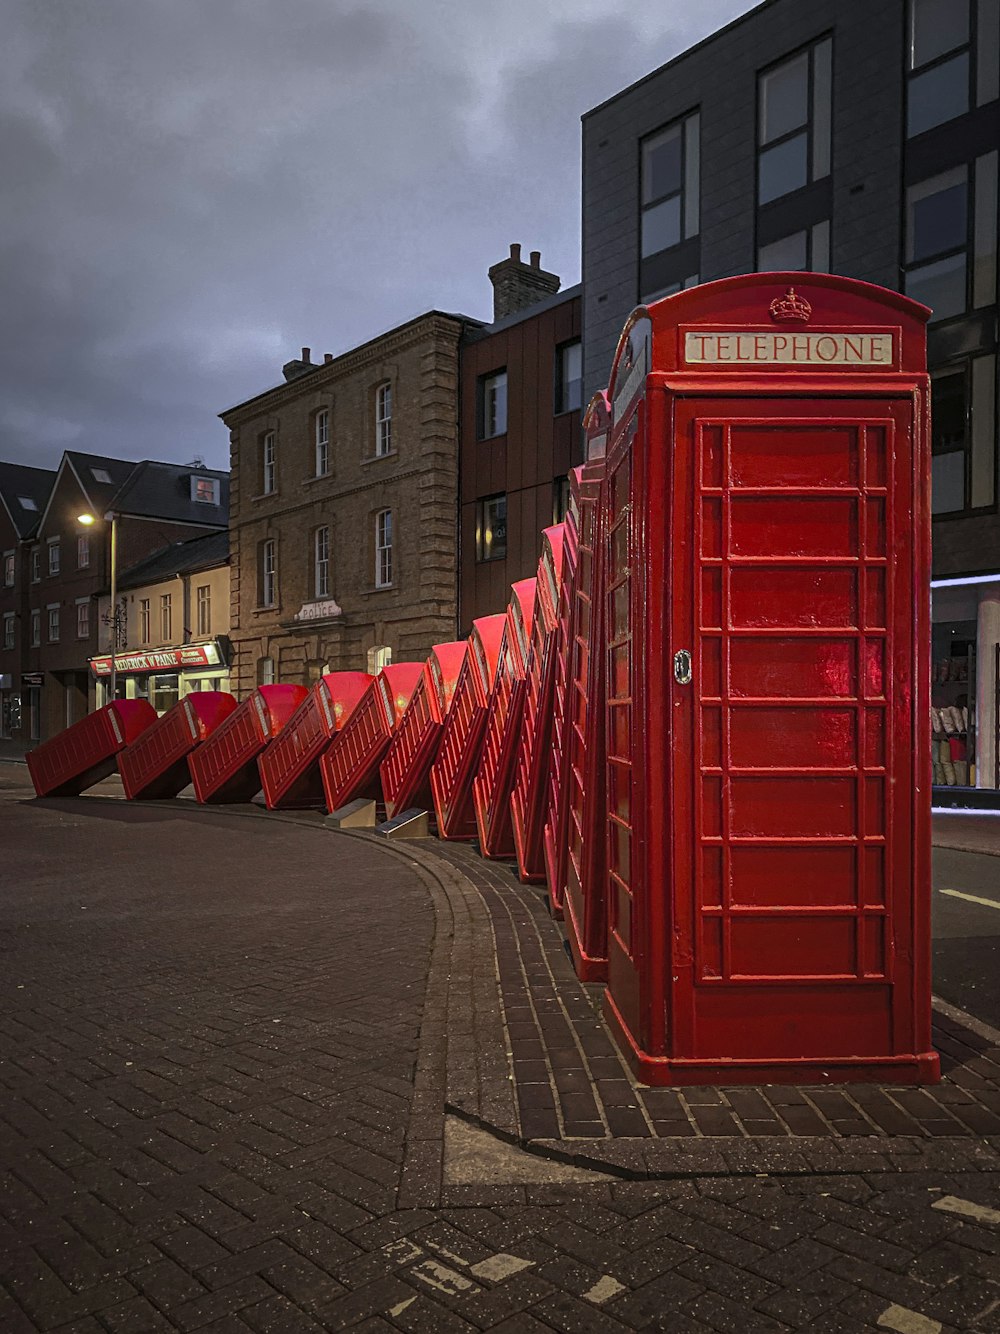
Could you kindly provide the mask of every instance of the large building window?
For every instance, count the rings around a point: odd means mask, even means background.
[[[196,587],[196,600],[197,632],[200,637],[207,637],[211,635],[211,586],[207,584]]]
[[[276,676],[274,659],[268,655],[257,659],[256,676],[258,686],[275,684]]]
[[[802,271],[828,272],[830,261],[830,224],[827,219],[810,227],[780,238],[758,249],[757,270],[761,272]]]
[[[151,642],[151,615],[150,598],[140,599],[139,610],[139,634],[140,644],[147,645]]]
[[[698,234],[700,213],[699,187],[700,165],[699,134],[701,117],[695,112],[642,140],[641,165],[642,177],[641,256],[645,258],[676,245]]]
[[[564,475],[553,479],[553,502],[552,521],[554,525],[563,521],[569,509],[570,491],[570,484],[569,477]]]
[[[88,535],[79,535],[77,539],[77,568],[88,568],[90,564],[90,540]]]
[[[3,559],[3,578],[4,586],[9,587],[13,587],[15,583],[15,551],[4,552]]]
[[[41,551],[40,547],[36,546],[32,548],[30,558],[30,578],[32,583],[40,582],[41,576]]]
[[[996,358],[993,354],[974,357],[963,364],[935,372],[931,379],[932,511],[936,517],[993,508],[996,496]]]
[[[931,307],[936,321],[962,313],[967,309],[968,168],[964,165],[909,187],[906,194],[905,289],[907,294]]]
[[[582,395],[582,343],[577,340],[558,347],[556,353],[555,413],[559,414],[579,409],[581,405]]]
[[[159,603],[160,609],[160,640],[165,644],[170,644],[172,637],[172,594],[161,594]]]
[[[478,435],[480,439],[488,439],[507,433],[507,371],[504,369],[479,378],[477,386]]]
[[[330,421],[329,409],[322,409],[315,414],[314,424],[315,446],[315,473],[316,477],[328,475],[330,469],[330,437],[329,433]]]
[[[908,58],[909,76],[907,90],[907,133],[912,137],[969,111],[971,70],[970,46],[971,30],[970,0],[910,0]]]
[[[376,393],[376,400],[375,423],[376,428],[375,441],[375,452],[377,456],[387,455],[392,450],[392,388],[390,383],[386,382],[378,386]]]
[[[3,646],[5,650],[12,650],[15,646],[15,613],[4,613],[3,620]]]
[[[313,590],[315,599],[327,599],[330,594],[330,531],[328,526],[323,526],[315,529],[313,546],[314,570]]]
[[[59,538],[48,539],[48,572],[50,576],[60,573],[60,542]]]
[[[48,642],[53,643],[59,642],[60,636],[60,609],[59,604],[49,604],[47,608],[48,634]]]
[[[273,494],[276,489],[276,439],[275,432],[269,431],[263,435],[261,443],[261,466],[262,494]]]
[[[826,39],[760,74],[758,94],[758,156],[757,169],[758,203],[762,205],[830,175],[831,166],[831,130],[832,40]]]
[[[507,550],[507,500],[506,493],[480,499],[477,503],[476,530],[476,554],[478,562],[505,559]]]
[[[38,647],[41,643],[41,613],[40,609],[32,609],[30,613],[30,637],[31,647]]]
[[[86,599],[78,599],[76,602],[77,624],[76,628],[77,638],[81,639],[85,639],[89,638],[90,632],[90,601],[87,597]]]
[[[268,539],[261,542],[258,549],[258,604],[262,607],[270,607],[276,604],[277,584],[276,545],[275,539]]]
[[[375,517],[375,588],[385,588],[391,586],[393,579],[393,518],[392,511],[387,509],[377,513]]]

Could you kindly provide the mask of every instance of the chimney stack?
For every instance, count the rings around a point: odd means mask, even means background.
[[[311,361],[311,349],[304,346],[301,350],[301,358],[291,360],[281,368],[286,382],[297,378],[316,368]]]
[[[494,323],[545,298],[558,292],[561,280],[558,275],[542,270],[540,263],[540,251],[530,251],[530,265],[521,261],[521,245],[512,242],[509,257],[492,266],[488,272],[494,291]]]

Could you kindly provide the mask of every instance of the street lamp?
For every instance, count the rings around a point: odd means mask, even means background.
[[[116,697],[116,656],[118,621],[117,596],[117,516],[111,511],[104,515],[105,522],[110,522],[110,581],[111,629],[110,698],[112,702]],[[92,527],[96,521],[96,516],[90,512],[78,515],[78,522],[85,527]]]

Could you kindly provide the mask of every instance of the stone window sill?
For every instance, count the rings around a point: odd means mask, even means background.
[[[393,449],[384,454],[376,454],[365,457],[361,459],[361,466],[366,467],[372,464],[381,462],[398,457],[398,451]]]

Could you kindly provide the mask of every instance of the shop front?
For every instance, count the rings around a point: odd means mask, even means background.
[[[229,691],[230,683],[228,640],[213,639],[204,641],[140,652],[125,651],[115,657],[116,697],[120,699],[145,699],[161,715],[190,693],[201,691]],[[111,655],[103,655],[90,659],[89,665],[97,684],[97,707],[110,702]]]
[[[937,579],[932,582],[931,724],[934,806],[943,807],[1000,808],[1000,572]]]

